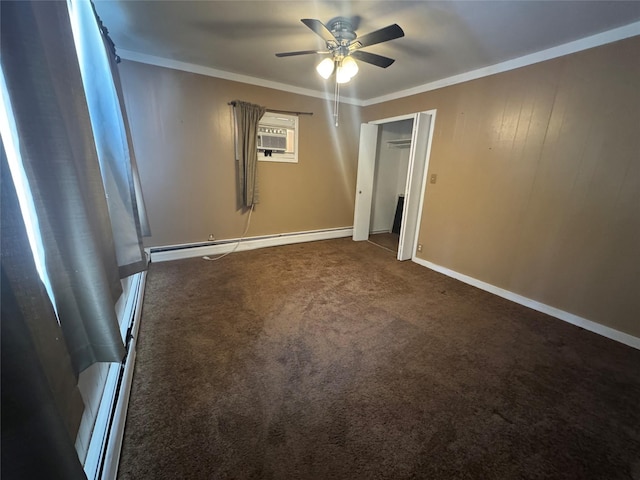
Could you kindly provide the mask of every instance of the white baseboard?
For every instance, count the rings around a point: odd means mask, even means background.
[[[225,254],[235,249],[236,252],[276,246],[330,239],[349,237],[353,235],[353,227],[331,229],[289,233],[257,237],[249,237],[241,240],[238,246],[239,239],[226,240],[218,243],[205,244],[179,245],[163,247],[152,247],[146,249],[150,256],[152,262],[160,262],[204,256]]]
[[[629,346],[640,350],[640,338],[614,329],[576,315],[542,303],[463,274],[413,256],[412,260],[416,263],[443,274],[473,286],[504,298],[537,311],[544,313],[592,332]]]

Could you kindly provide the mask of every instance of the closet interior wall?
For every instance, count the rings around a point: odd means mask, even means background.
[[[405,193],[409,162],[410,142],[413,125],[413,119],[406,119],[381,125],[378,136],[378,142],[375,168],[370,233],[391,232],[397,204],[399,196]]]

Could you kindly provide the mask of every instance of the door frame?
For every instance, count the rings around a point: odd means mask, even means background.
[[[423,171],[416,171],[417,166],[414,158],[410,158],[408,173],[407,177],[418,176],[422,181],[417,215],[415,219],[408,219],[404,217],[407,215],[406,207],[403,211],[402,222],[411,221],[415,221],[414,234],[411,245],[411,260],[416,260],[417,244],[423,212],[423,208],[425,195],[430,158],[434,132],[437,109],[432,109],[396,116],[373,120],[365,123],[378,126],[399,121],[412,119],[414,121],[413,126],[414,130],[417,125],[417,121],[419,114],[425,114],[430,116],[430,120],[426,153],[426,157],[424,162]],[[373,163],[374,167],[377,160],[378,146],[376,141]],[[412,129],[412,149],[414,146],[414,132]],[[369,213],[372,205],[369,201]]]

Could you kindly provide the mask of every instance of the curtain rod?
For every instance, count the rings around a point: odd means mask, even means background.
[[[266,111],[273,113],[278,113],[296,115],[313,115],[313,112],[303,112],[295,111],[279,110],[266,108]],[[235,101],[233,101],[228,103],[228,105],[233,106],[237,105]]]

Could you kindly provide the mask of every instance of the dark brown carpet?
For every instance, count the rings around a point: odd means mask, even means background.
[[[368,243],[342,239],[235,253],[217,262],[192,259],[151,265],[146,289],[137,360],[119,475],[123,479],[640,479],[640,352],[474,288],[410,262],[398,262],[391,253]]]

